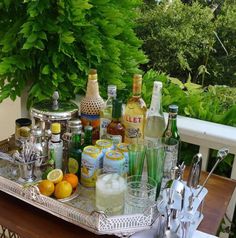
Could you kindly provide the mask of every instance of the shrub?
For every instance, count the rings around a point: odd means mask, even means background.
[[[0,102],[9,96],[14,100],[18,94],[18,97],[26,85],[30,83],[29,98],[29,102],[42,100],[51,96],[54,90],[59,90],[62,99],[68,99],[73,97],[77,93],[84,93],[89,68],[94,67],[98,69],[102,94],[109,83],[115,83],[119,89],[125,88],[127,82],[131,84],[131,77],[133,73],[138,72],[138,68],[139,64],[146,62],[146,58],[140,48],[142,43],[136,36],[133,29],[137,15],[136,8],[140,5],[140,0],[126,0],[122,1],[110,0],[62,0],[58,1],[46,0],[37,1],[27,0],[9,0],[0,2]]]

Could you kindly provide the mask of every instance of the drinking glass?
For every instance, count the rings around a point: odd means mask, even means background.
[[[128,214],[134,214],[143,213],[150,208],[155,204],[156,188],[156,181],[151,178],[146,179],[142,179],[142,176],[131,176],[127,178],[127,187],[125,195],[125,213]]]
[[[124,208],[124,195],[126,188],[126,181],[123,177],[116,173],[106,173],[108,174],[103,174],[98,176],[96,183],[96,206],[98,210],[102,210],[103,211],[108,215],[114,215],[123,214]]]
[[[163,174],[164,167],[165,151],[163,144],[161,140],[157,140],[156,142],[148,143],[147,144],[146,156],[147,168],[147,174],[148,178],[150,178],[156,181],[157,185],[156,198],[156,201],[158,197],[161,189],[161,185]]]
[[[143,171],[144,162],[147,145],[146,147],[146,141],[144,140],[136,140],[138,141],[133,144],[128,145],[129,164],[129,168],[128,175],[131,176],[135,176],[133,175],[140,176],[141,176]]]

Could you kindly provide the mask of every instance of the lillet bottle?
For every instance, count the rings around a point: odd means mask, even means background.
[[[155,141],[160,138],[161,138],[165,129],[165,121],[162,109],[162,82],[156,81],[154,81],[153,91],[151,103],[148,113],[146,122],[144,135],[145,139],[153,141]]]
[[[144,128],[146,116],[146,110],[147,112],[146,104],[142,98],[141,96],[142,86],[142,76],[136,73],[133,77],[133,94],[131,98],[129,99],[125,108],[124,117],[123,119],[126,130],[125,133],[125,141],[126,143],[130,143],[134,142],[139,138],[143,138],[144,136]]]
[[[93,134],[92,132],[93,138],[93,142],[95,142],[98,138],[99,140],[100,117],[100,112],[101,110],[104,106],[104,101],[101,97],[99,93],[98,79],[97,74],[97,70],[92,68],[89,72],[88,78],[87,89],[85,98],[82,99],[80,104],[81,116],[82,125],[85,127],[85,126],[90,125],[93,127]]]

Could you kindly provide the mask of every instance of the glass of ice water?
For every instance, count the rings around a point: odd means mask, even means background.
[[[127,185],[126,184],[126,179],[120,175],[116,173],[109,173],[107,174],[102,174],[97,178],[96,185],[96,207],[99,211],[103,211],[108,215],[118,215],[123,214],[124,208],[124,197]]]

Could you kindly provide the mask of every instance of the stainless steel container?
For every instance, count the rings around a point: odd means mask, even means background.
[[[33,125],[36,125],[43,129],[49,129],[52,122],[60,122],[62,127],[62,133],[65,131],[67,122],[68,120],[79,117],[78,116],[78,107],[75,103],[59,101],[59,95],[57,91],[55,91],[52,98],[52,101],[43,101],[33,105],[33,106],[30,111]]]

